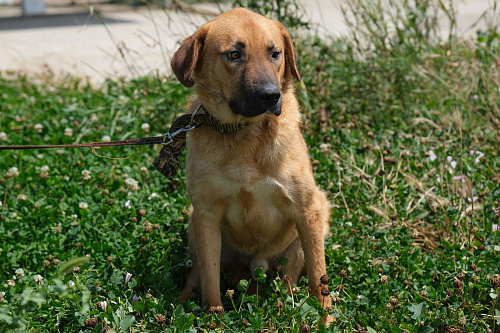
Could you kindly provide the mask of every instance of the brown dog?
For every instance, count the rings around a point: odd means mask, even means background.
[[[222,133],[206,125],[188,133],[187,186],[193,209],[189,225],[189,244],[193,267],[180,297],[183,302],[192,296],[192,288],[201,284],[203,305],[221,306],[220,277],[221,268],[245,267],[249,271],[259,266],[268,267],[276,263],[279,256],[290,259],[283,270],[296,283],[306,268],[312,293],[326,309],[331,306],[330,296],[321,296],[320,278],[325,274],[324,238],[329,229],[329,205],[324,194],[316,187],[306,145],[300,133],[299,124],[301,120],[298,103],[294,94],[294,79],[300,81],[291,39],[283,25],[247,10],[238,8],[221,15],[203,26],[184,41],[172,59],[172,69],[181,83],[189,87],[195,85],[197,97],[190,108],[191,112],[199,105],[221,123],[229,126],[246,125],[233,133]]]

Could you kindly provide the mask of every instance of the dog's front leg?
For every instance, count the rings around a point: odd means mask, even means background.
[[[203,305],[214,306],[222,306],[220,291],[220,268],[221,246],[220,215],[213,212],[202,209],[194,209],[191,219],[194,243],[196,250],[196,260],[198,267],[201,281],[202,299]]]
[[[309,285],[312,295],[316,297],[324,309],[331,308],[331,299],[329,293],[326,292],[327,286],[322,285],[320,281],[322,276],[326,274],[324,243],[325,231],[325,223],[327,223],[328,215],[323,203],[324,199],[319,196],[323,195],[318,192],[316,200],[313,200],[310,206],[304,210],[304,214],[300,220],[296,222],[297,229],[304,253],[308,278],[309,278]],[[322,289],[326,287],[324,291],[325,295],[322,295]]]

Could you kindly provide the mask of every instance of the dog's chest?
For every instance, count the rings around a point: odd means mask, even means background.
[[[263,206],[269,208],[280,208],[288,203],[291,199],[285,184],[284,180],[279,180],[264,173],[259,171],[255,166],[230,165],[217,177],[217,181],[223,189],[224,194],[229,201],[231,206],[236,206],[245,211],[249,211]]]
[[[275,227],[279,228],[285,218],[287,220],[287,211],[292,202],[292,198],[290,192],[286,185],[286,181],[271,176],[261,171],[254,165],[234,165],[226,166],[215,179],[219,193],[223,196],[226,208],[226,218],[229,224],[234,228],[244,228],[251,224],[256,227],[261,224],[265,224],[264,228],[274,229]]]
[[[213,195],[219,197],[225,205],[225,211],[221,228],[224,240],[228,245],[246,254],[263,257],[276,255],[286,247],[296,236],[296,231],[292,216],[293,208],[293,201],[290,190],[286,185],[285,181],[263,174],[251,166],[241,166],[233,165],[225,168],[214,180],[216,184]]]

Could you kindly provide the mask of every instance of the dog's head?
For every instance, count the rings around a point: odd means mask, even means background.
[[[296,65],[294,49],[289,34],[282,24],[245,9],[237,8],[219,16],[199,29],[184,41],[173,57],[171,63],[174,73],[183,85],[190,87],[195,84],[203,105],[212,115],[224,123],[236,123],[241,116],[256,120],[263,114],[271,113],[278,116],[281,112],[283,90],[289,88],[292,77],[300,82],[300,78]]]

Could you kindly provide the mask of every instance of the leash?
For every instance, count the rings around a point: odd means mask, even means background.
[[[116,141],[106,142],[99,142],[76,144],[69,144],[47,145],[0,145],[0,150],[22,150],[41,149],[64,148],[81,148],[86,147],[95,148],[111,146],[122,146],[139,145],[160,144],[163,140],[163,136],[159,136],[157,137],[153,137],[134,139]]]
[[[176,173],[180,166],[180,158],[186,145],[186,133],[196,128],[203,126],[208,126],[221,133],[233,133],[246,126],[246,124],[223,124],[206,111],[201,104],[190,114],[184,114],[175,120],[168,132],[160,136],[105,142],[97,142],[77,144],[41,145],[0,145],[0,151],[5,150],[19,150],[40,149],[63,148],[78,148],[89,147],[93,149],[102,147],[144,145],[160,144],[164,146],[152,163],[155,168],[166,177],[170,180]]]

